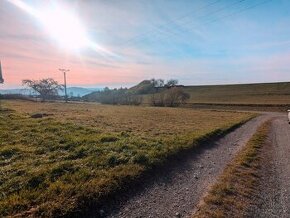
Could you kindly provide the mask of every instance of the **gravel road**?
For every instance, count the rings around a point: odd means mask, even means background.
[[[191,152],[181,159],[169,165],[167,168],[155,173],[150,180],[150,182],[146,181],[136,190],[132,188],[129,192],[110,206],[100,211],[108,217],[190,217],[203,196],[207,191],[210,185],[213,184],[218,176],[233,157],[246,143],[256,131],[257,127],[272,116],[271,114],[264,114],[250,121],[217,141],[207,144],[197,151]],[[285,154],[280,152],[279,156],[286,158]],[[284,137],[285,131],[279,134],[280,137]],[[283,194],[289,193],[289,187]],[[279,141],[284,139],[275,139]],[[290,167],[288,159],[288,168]]]
[[[274,119],[272,124],[271,133],[269,136],[269,143],[264,147],[263,154],[263,165],[260,170],[261,182],[258,187],[258,190],[256,194],[255,205],[252,206],[249,211],[248,217],[262,217],[264,218],[269,217],[290,218],[290,125],[288,124],[286,115],[284,116],[280,116]]]

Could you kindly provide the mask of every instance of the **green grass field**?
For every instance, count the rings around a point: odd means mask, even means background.
[[[183,86],[184,91],[190,94],[190,98],[183,107],[188,107],[198,109],[234,110],[265,111],[285,111],[290,108],[290,83],[286,82],[281,83],[242,84],[236,85],[216,85],[194,86]],[[151,95],[143,95],[143,103],[146,105],[150,105]]]
[[[16,214],[25,216],[34,215],[48,217],[66,215],[83,210],[89,203],[98,203],[107,195],[121,189],[123,185],[135,179],[145,171],[156,165],[160,164],[170,156],[180,151],[197,145],[200,140],[205,139],[213,135],[220,134],[237,124],[248,120],[254,114],[217,111],[201,111],[188,109],[114,106],[91,104],[38,103],[21,101],[2,101],[3,108],[0,112],[0,216],[14,215]],[[31,118],[32,113],[47,113],[45,118],[35,119]]]
[[[186,86],[185,89],[186,92],[190,93],[191,97],[188,103],[211,103],[234,104],[290,104],[290,83],[283,82],[285,83],[275,83],[253,84],[229,85],[200,86]]]

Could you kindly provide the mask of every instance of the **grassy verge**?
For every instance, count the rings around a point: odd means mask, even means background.
[[[189,103],[182,106],[195,109],[208,109],[215,110],[213,109],[222,110],[228,110],[247,111],[260,111],[279,112],[285,112],[290,106],[289,104],[273,104],[269,105],[265,104],[206,104],[192,103],[194,104]]]
[[[205,197],[203,202],[199,207],[197,213],[192,216],[195,218],[209,218],[214,217],[218,218],[225,217],[244,217],[244,213],[251,202],[251,198],[258,180],[258,170],[261,159],[261,151],[262,147],[266,142],[270,126],[270,120],[261,126],[247,144],[224,171],[216,183]]]
[[[19,102],[15,108],[35,110],[36,105],[45,108],[45,113],[53,115],[39,119],[32,119],[29,114],[11,110],[0,110],[0,216],[19,214],[25,216],[32,214],[45,217],[68,216],[81,213],[91,204],[97,204],[113,193],[119,190],[153,167],[161,164],[169,158],[184,150],[192,148],[210,137],[225,133],[226,131],[251,119],[254,115],[247,113],[217,112],[208,112],[179,109],[165,109],[103,106],[72,104],[42,104]],[[208,122],[208,117],[212,117],[215,122]],[[161,119],[159,123],[155,119]],[[149,122],[147,128],[145,122]],[[67,117],[71,119],[62,118]]]

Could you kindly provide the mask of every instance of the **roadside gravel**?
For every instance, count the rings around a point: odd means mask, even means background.
[[[100,212],[104,215],[102,216],[113,217],[190,217],[193,213],[201,198],[207,191],[210,185],[214,183],[225,167],[235,155],[246,143],[256,131],[257,127],[270,118],[272,114],[265,114],[253,119],[245,124],[217,141],[209,143],[201,148],[189,153],[181,159],[173,162],[165,169],[155,172],[150,181],[146,181],[137,188],[133,188],[125,195]]]
[[[286,116],[280,116],[273,120],[269,142],[263,149],[263,154],[262,165],[259,173],[260,175],[260,183],[257,188],[257,192],[255,195],[254,205],[250,207],[247,217],[261,217],[265,218],[267,217],[272,218],[276,217],[283,218],[290,218],[290,125],[288,124]]]

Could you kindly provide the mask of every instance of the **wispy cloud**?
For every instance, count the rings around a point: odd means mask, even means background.
[[[117,1],[100,1],[63,0],[60,2],[77,11],[93,41],[110,51],[119,54],[115,57],[105,57],[95,52],[85,49],[76,54],[65,52],[54,43],[39,24],[32,18],[5,1],[0,1],[0,56],[3,66],[6,85],[19,84],[23,78],[38,78],[52,76],[57,79],[63,80],[57,69],[61,67],[71,68],[69,80],[70,84],[89,85],[105,84],[120,85],[129,85],[153,77],[168,79],[172,77],[179,79],[183,84],[203,84],[277,81],[290,80],[287,71],[290,67],[289,57],[290,51],[290,31],[288,27],[290,16],[286,11],[290,6],[290,1],[277,0],[229,18],[219,20],[219,18],[253,4],[247,0],[242,4],[224,0],[168,1],[164,0],[150,1],[141,0]],[[47,1],[24,1],[36,6],[47,3]],[[207,22],[215,18],[216,22]]]

